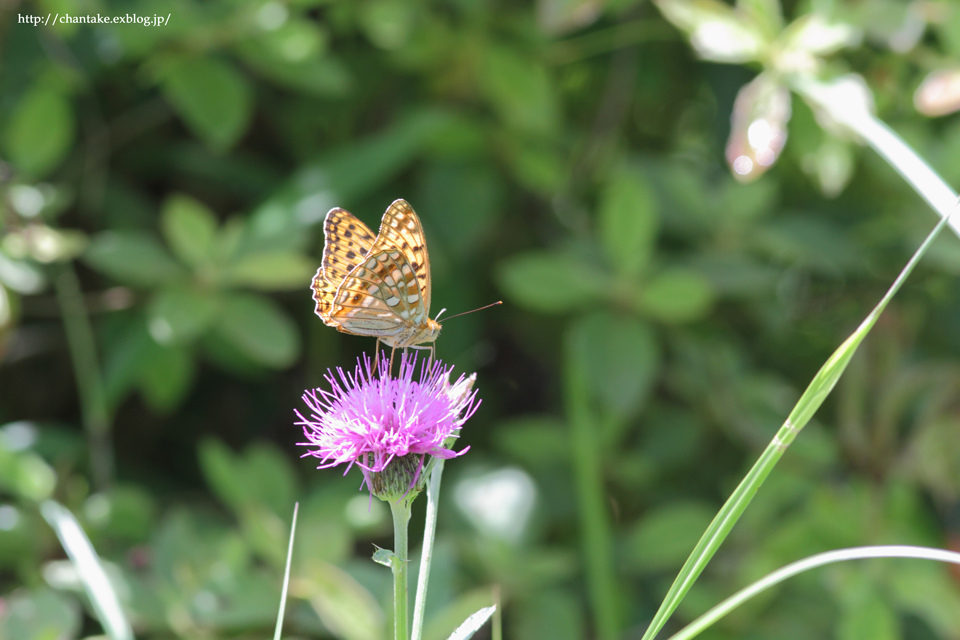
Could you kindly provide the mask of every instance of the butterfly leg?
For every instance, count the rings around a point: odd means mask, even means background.
[[[380,345],[380,341],[378,338],[375,343],[376,344],[375,351],[375,356],[373,370],[379,373],[379,359]]]

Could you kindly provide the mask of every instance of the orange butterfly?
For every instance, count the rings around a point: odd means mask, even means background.
[[[421,223],[413,208],[404,200],[398,199],[392,203],[383,216],[379,232],[376,236],[364,223],[344,209],[334,208],[329,211],[324,222],[325,243],[322,264],[312,282],[313,297],[316,302],[316,312],[325,323],[344,333],[377,337],[379,341],[395,349],[436,341],[442,326],[429,316],[430,300],[430,264]]]

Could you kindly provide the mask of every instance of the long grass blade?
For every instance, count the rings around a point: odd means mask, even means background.
[[[909,275],[936,236],[953,216],[943,217],[914,254],[881,300],[855,331],[844,341],[819,370],[769,445],[715,517],[689,557],[672,585],[643,637],[646,640],[653,638],[662,628],[733,527],[778,461],[799,432],[809,421],[832,390],[861,343],[875,324],[881,313]]]
[[[288,552],[287,556],[277,621],[275,629],[274,640],[281,640],[281,635],[287,597],[291,564],[294,545],[296,527],[299,503],[295,502],[291,526],[291,531],[288,546]]]
[[[52,500],[47,500],[40,505],[41,514],[55,532],[60,542],[76,569],[85,591],[104,630],[112,640],[134,640],[132,628],[120,604],[119,598],[108,577],[101,561],[92,544],[73,514],[64,506]]]

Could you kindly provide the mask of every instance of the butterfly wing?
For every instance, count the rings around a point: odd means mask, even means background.
[[[355,267],[339,287],[332,307],[331,316],[339,325],[338,329],[345,332],[379,337],[391,345],[396,341],[391,338],[412,333],[425,316],[418,303],[419,295],[416,279],[408,262],[398,249],[371,252],[363,263]]]
[[[394,247],[400,250],[416,277],[417,293],[421,295],[424,314],[429,316],[431,287],[430,265],[425,238],[421,222],[412,207],[404,199],[398,199],[392,203],[383,216],[377,239],[377,246]]]
[[[325,243],[322,264],[312,282],[313,296],[316,303],[315,311],[327,325],[338,327],[339,323],[331,317],[332,308],[339,286],[354,267],[369,253],[376,241],[376,237],[368,227],[351,213],[341,208],[333,208],[327,214],[324,224]]]

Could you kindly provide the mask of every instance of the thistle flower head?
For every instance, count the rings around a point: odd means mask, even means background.
[[[385,357],[376,367],[367,355],[359,360],[355,371],[329,370],[325,376],[328,387],[305,391],[303,399],[309,409],[308,418],[296,409],[297,425],[302,427],[306,441],[298,443],[310,449],[302,455],[321,458],[320,469],[347,463],[346,473],[355,464],[363,471],[365,482],[373,494],[384,499],[392,499],[422,488],[423,468],[426,456],[446,459],[464,454],[467,449],[456,452],[450,449],[462,426],[478,407],[479,400],[473,387],[475,374],[450,382],[451,368],[436,360],[418,359],[416,354],[401,356],[398,375],[392,375]]]

